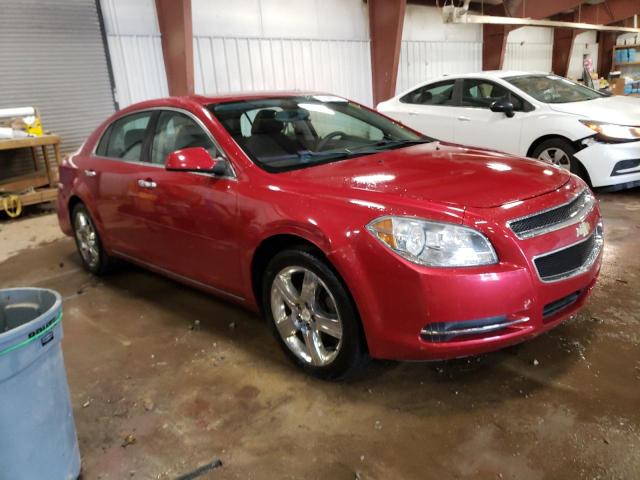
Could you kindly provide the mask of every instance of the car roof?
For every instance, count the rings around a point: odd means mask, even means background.
[[[504,78],[517,76],[538,75],[548,75],[548,72],[534,71],[503,70],[490,70],[484,71],[471,73],[459,74],[450,74],[452,75],[445,74],[440,78],[447,78],[451,79],[460,78],[478,77],[487,78]]]
[[[142,101],[130,105],[118,112],[120,114],[127,114],[139,110],[151,108],[166,107],[177,107],[184,106],[195,103],[205,106],[209,105],[229,102],[275,98],[281,98],[305,96],[324,96],[342,98],[341,96],[325,92],[311,91],[294,91],[290,91],[231,92],[233,93],[211,95],[203,94],[195,94],[191,95],[166,97]]]
[[[337,96],[326,92],[310,91],[288,91],[260,91],[234,92],[223,94],[210,95],[206,94],[198,95],[192,95],[187,98],[203,105],[249,100],[273,98],[280,98],[306,96],[323,95]]]

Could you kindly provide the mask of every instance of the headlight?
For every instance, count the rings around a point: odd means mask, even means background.
[[[640,127],[611,124],[586,120],[578,120],[583,124],[597,133],[597,137],[605,141],[627,141],[640,140]]]
[[[417,264],[435,267],[462,267],[484,265],[497,263],[497,256],[489,240],[482,233],[470,228],[451,224],[406,217],[381,217],[367,225],[367,229],[380,241],[399,255],[412,262]]]

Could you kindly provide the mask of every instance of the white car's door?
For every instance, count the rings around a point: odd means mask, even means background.
[[[378,108],[381,112],[430,137],[445,141],[454,141],[454,120],[451,112],[454,102],[455,79],[425,85],[416,89],[398,99],[380,104]]]
[[[523,122],[529,114],[525,110],[525,102],[504,87],[489,80],[466,78],[461,80],[460,105],[450,109],[454,120],[454,142],[471,146],[489,148],[513,154],[520,154],[520,144]],[[502,112],[492,112],[489,105],[498,100],[511,101],[514,105],[514,116],[510,118]]]

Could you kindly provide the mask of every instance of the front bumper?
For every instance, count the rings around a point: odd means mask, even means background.
[[[589,175],[593,187],[608,187],[617,186],[628,187],[640,185],[640,141],[620,143],[603,143],[590,138],[582,141],[586,146],[574,155],[583,164]]]
[[[596,282],[602,259],[601,247],[590,263],[570,276],[556,281],[542,281],[538,275],[534,262],[537,256],[573,244],[577,234],[575,224],[526,240],[518,240],[506,231],[506,220],[532,212],[520,211],[499,212],[505,218],[495,217],[481,225],[464,222],[479,229],[492,229],[491,239],[500,259],[499,263],[491,266],[467,268],[432,268],[415,265],[401,258],[367,234],[360,239],[357,255],[359,268],[342,273],[350,287],[362,318],[370,354],[374,357],[401,360],[433,360],[463,357],[487,352],[525,341],[549,330],[576,313],[586,302]],[[547,195],[544,201],[537,202],[533,208],[539,210],[565,202],[581,186],[575,185]],[[597,205],[586,218],[590,233],[594,232],[601,217]],[[521,209],[532,208],[525,201]],[[483,211],[483,219],[490,218],[490,214]]]

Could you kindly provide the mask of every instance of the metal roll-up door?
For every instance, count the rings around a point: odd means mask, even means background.
[[[0,108],[34,106],[39,110],[45,130],[50,130],[62,137],[61,149],[63,153],[77,149],[91,132],[108,116],[115,111],[115,105],[111,77],[96,0],[0,0]],[[0,156],[0,179],[28,173],[33,164],[29,161],[22,161],[24,155],[11,154]]]

